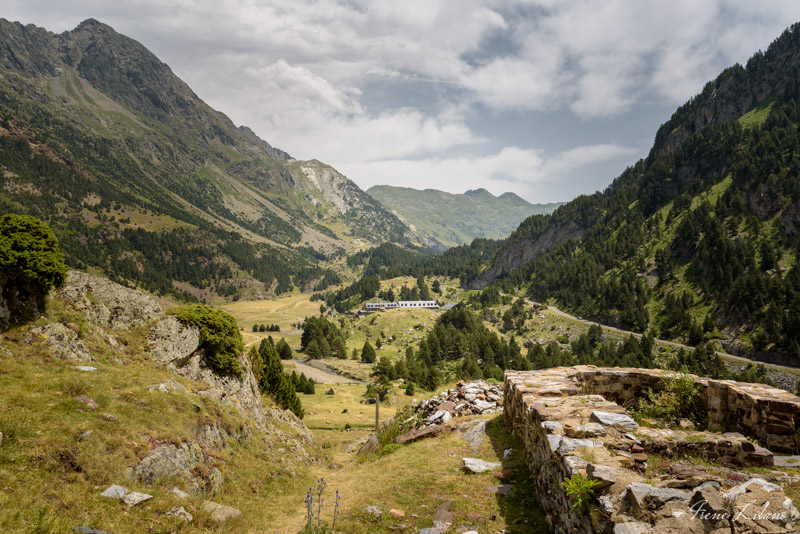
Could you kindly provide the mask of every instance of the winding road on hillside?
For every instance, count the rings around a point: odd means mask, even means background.
[[[625,330],[577,317],[567,313],[551,305],[547,305],[547,310],[558,316],[589,325],[598,324],[605,330],[627,336],[632,335],[639,339],[643,335],[631,331]],[[718,351],[715,353],[724,359],[738,363],[753,364],[762,364],[767,368],[786,372],[797,375],[800,374],[800,368],[772,364],[761,362],[743,357],[730,354],[725,352]],[[655,339],[655,343],[680,349],[695,350],[692,346],[665,340]],[[538,304],[531,301],[528,301],[532,304]]]

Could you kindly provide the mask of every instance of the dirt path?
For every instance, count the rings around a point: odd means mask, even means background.
[[[800,368],[765,363],[719,351],[716,354],[726,360],[739,363],[756,364],[762,364],[766,368],[790,373],[795,375],[800,374]],[[633,334],[638,340],[643,335],[641,334],[601,324],[596,322],[578,318],[558,309],[553,306],[548,305],[547,310],[558,316],[587,324],[587,325],[598,324],[605,330],[627,336]],[[692,351],[694,347],[666,340],[654,339],[655,343],[680,349],[681,348]]]
[[[313,362],[317,365],[312,365],[295,359],[290,362],[286,362],[286,366],[294,366],[298,374],[304,373],[307,378],[313,379],[317,384],[332,384],[355,383],[363,383],[356,380],[336,374],[334,371],[319,362]]]

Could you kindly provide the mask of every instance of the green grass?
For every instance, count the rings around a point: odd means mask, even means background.
[[[743,115],[738,119],[740,124],[746,128],[760,127],[765,122],[768,117],[775,102],[775,98],[771,97],[756,105],[749,111]]]

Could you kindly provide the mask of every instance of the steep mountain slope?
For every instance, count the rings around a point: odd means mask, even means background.
[[[161,292],[185,292],[201,297],[215,293],[260,296],[287,290],[292,283],[312,286],[325,275],[316,265],[320,258],[344,250],[356,250],[388,240],[404,243],[411,231],[340,173],[318,161],[300,162],[262,140],[246,127],[237,128],[226,116],[210,108],[163,63],[139,43],[94,20],[87,20],[74,30],[57,35],[31,25],[25,26],[0,19],[0,119],[1,211],[26,212],[48,221],[56,232],[72,266],[98,268],[117,278]]]
[[[484,189],[470,190],[463,194],[453,194],[432,189],[420,190],[410,188],[381,185],[372,187],[366,191],[412,228],[432,238],[444,248],[467,244],[477,238],[499,239],[505,237],[515,229],[522,220],[531,215],[550,213],[562,203],[540,204],[531,204],[513,193],[505,193],[497,198]]]
[[[800,364],[800,330],[797,319],[800,306],[800,271],[796,261],[800,246],[800,151],[798,96],[800,77],[800,26],[794,25],[764,52],[756,54],[745,66],[730,67],[678,111],[658,132],[650,156],[629,168],[603,192],[579,198],[557,209],[551,216],[534,216],[522,223],[495,257],[493,266],[468,284],[480,288],[500,279],[506,287],[526,285],[534,299],[554,298],[578,314],[640,330],[655,326],[661,335],[688,340],[692,343],[719,338],[730,351]]]

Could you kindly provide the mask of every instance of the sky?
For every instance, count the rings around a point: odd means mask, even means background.
[[[318,159],[334,167],[365,189],[377,183],[457,193],[483,187],[497,196],[509,190],[534,203],[562,201],[603,189],[628,166],[648,153],[658,126],[725,68],[764,49],[792,23],[800,21],[800,3],[795,0],[746,1],[696,0],[403,0],[113,0],[0,0],[0,17],[38,25],[57,33],[71,29],[87,18],[98,19],[149,48],[210,105],[297,159]]]

